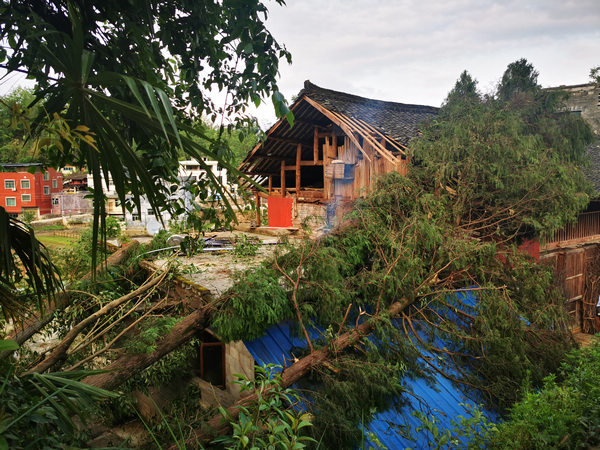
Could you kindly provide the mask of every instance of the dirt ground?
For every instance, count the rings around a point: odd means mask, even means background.
[[[217,239],[229,239],[233,241],[243,234],[248,238],[255,239],[260,243],[255,256],[237,256],[232,250],[214,251],[207,251],[188,257],[179,255],[175,258],[179,266],[181,274],[195,283],[210,290],[213,296],[219,296],[233,285],[234,275],[235,273],[258,265],[274,252],[281,238],[246,232],[233,231],[235,232],[219,232],[207,234],[207,237],[213,237]],[[153,262],[161,268],[168,263],[171,259],[163,258]]]

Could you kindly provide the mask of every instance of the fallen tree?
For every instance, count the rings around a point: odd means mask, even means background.
[[[585,145],[592,133],[580,119],[554,114],[563,94],[540,91],[532,71],[526,84],[531,90],[516,89],[510,74],[531,70],[525,61],[514,63],[524,70],[508,70],[497,97],[480,95],[466,74],[449,96],[440,118],[410,147],[416,167],[405,178],[393,173],[380,180],[376,189],[356,205],[342,228],[315,242],[305,242],[239,278],[240,282],[225,296],[211,324],[224,341],[257,338],[268,326],[292,319],[310,347],[317,348],[283,371],[283,380],[305,380],[301,386],[310,392],[306,405],[314,413],[314,437],[326,447],[353,446],[360,437],[359,422],[367,422],[373,410],[382,411],[407,395],[400,384],[403,377],[426,377],[436,372],[458,384],[466,395],[476,395],[501,412],[519,398],[524,379],[538,387],[573,344],[567,325],[562,295],[555,287],[551,268],[539,264],[516,249],[523,239],[550,233],[575,219],[587,201],[586,184],[578,166],[583,162]],[[373,337],[334,353],[330,348],[337,338],[351,332],[351,322],[367,313],[376,325]],[[393,322],[380,312],[394,306],[399,297],[413,303]],[[480,289],[476,301],[466,302],[452,292],[475,285]],[[318,343],[308,337],[306,330],[310,322],[327,331]],[[217,433],[225,431],[221,416],[209,421]],[[211,432],[196,430],[195,437],[207,439]],[[235,417],[235,406],[228,415]]]
[[[313,351],[290,366],[284,369],[281,375],[281,388],[289,387],[318,366],[325,363],[330,359],[350,346],[359,344],[361,340],[370,334],[376,326],[378,318],[372,318],[357,326],[352,330],[342,334],[330,342],[325,348]],[[224,420],[222,415],[218,415],[207,422],[207,430],[194,430],[194,435],[187,443],[192,444],[197,442],[206,443],[215,437],[230,432],[230,423]],[[227,409],[227,416],[232,420],[237,419],[241,407],[255,402],[259,396],[269,395],[267,391],[258,393],[253,393],[243,398]],[[404,300],[391,305],[385,314],[389,317],[394,317],[413,303],[412,301]]]
[[[69,285],[64,290],[57,293],[51,301],[45,300],[43,307],[21,324],[17,324],[12,334],[7,337],[11,339],[21,345],[49,323],[53,318],[55,313],[65,308],[70,304],[71,300],[69,293]],[[95,269],[96,273],[102,273],[103,270],[120,265],[139,247],[139,241],[132,241],[108,257],[105,262],[98,265]],[[92,279],[94,271],[91,271],[82,277],[81,281],[87,281]],[[5,357],[9,353],[3,352],[0,357]]]
[[[60,360],[65,357],[68,350],[75,339],[82,331],[101,317],[106,314],[125,303],[150,291],[150,295],[155,287],[163,281],[168,273],[166,271],[147,280],[140,287],[129,293],[117,299],[110,302],[95,312],[89,315],[83,320],[71,328],[65,337],[53,349],[44,359],[26,372],[25,374],[36,372],[43,372],[49,369]]]

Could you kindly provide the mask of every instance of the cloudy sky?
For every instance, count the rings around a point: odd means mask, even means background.
[[[466,69],[478,80],[480,89],[486,92],[493,89],[508,64],[524,56],[540,71],[539,81],[544,87],[551,86],[587,83],[590,68],[600,65],[600,0],[287,0],[287,6],[278,6],[274,0],[265,0],[270,12],[267,25],[278,41],[286,46],[293,56],[292,66],[282,62],[280,87],[287,99],[298,93],[306,79],[320,86],[367,97],[391,101],[439,106],[462,71]],[[247,111],[258,116],[260,123],[266,128],[276,120],[269,100],[257,110]],[[0,93],[4,93],[23,83],[23,76],[16,74],[0,81]]]
[[[466,69],[479,81],[479,87],[484,91],[491,91],[509,63],[523,57],[531,61],[540,73],[539,82],[544,86],[550,86],[588,83],[589,68],[600,65],[600,0],[419,0],[287,0],[287,6],[281,7],[269,1],[270,14],[267,25],[278,41],[284,44],[292,54],[293,64],[281,66],[280,88],[288,99],[302,88],[304,80],[309,79],[319,86],[383,100],[439,106],[462,71]],[[262,124],[273,122],[275,118],[270,105],[265,105],[256,112]]]

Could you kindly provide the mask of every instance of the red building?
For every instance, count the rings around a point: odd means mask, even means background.
[[[0,164],[0,183],[0,205],[10,214],[15,216],[26,211],[33,211],[40,215],[50,214],[52,209],[52,194],[62,192],[63,188],[63,175],[50,167],[45,171],[40,163],[24,163],[22,164]]]

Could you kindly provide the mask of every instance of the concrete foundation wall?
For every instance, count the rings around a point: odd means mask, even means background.
[[[311,228],[320,227],[325,224],[327,208],[326,205],[314,203],[308,203],[296,202],[294,198],[294,202],[292,214],[293,226],[300,228],[303,224],[307,224]]]
[[[254,380],[254,360],[242,341],[237,341],[225,345],[225,363],[226,385],[227,391],[239,398],[240,392],[240,387],[238,384],[232,383],[237,378],[233,374],[239,374],[243,375],[249,380]]]

